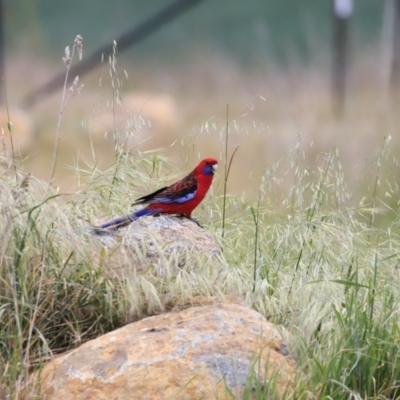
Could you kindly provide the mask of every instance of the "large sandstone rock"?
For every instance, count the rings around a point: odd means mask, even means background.
[[[287,350],[276,327],[255,311],[242,304],[225,303],[191,308],[180,312],[151,317],[131,324],[86,343],[70,353],[60,356],[44,367],[40,377],[42,393],[45,399],[80,400],[125,399],[184,399],[193,400],[233,398],[228,392],[240,397],[251,370],[255,368],[255,374],[264,385],[273,374],[277,374],[279,383],[278,390],[281,395],[288,387],[290,392],[294,376],[294,362],[286,356]],[[253,363],[254,357],[260,357],[257,362]],[[264,365],[268,365],[267,372]]]
[[[211,234],[205,229],[201,228],[195,223],[187,219],[174,216],[162,215],[158,217],[143,217],[133,222],[128,226],[115,231],[110,231],[109,235],[100,235],[99,239],[107,248],[112,249],[118,248],[118,252],[114,252],[114,257],[123,257],[133,263],[138,271],[151,265],[162,267],[167,262],[181,268],[195,259],[200,256],[210,256],[218,258],[222,258],[222,254],[221,249]],[[119,266],[124,263],[118,262]]]

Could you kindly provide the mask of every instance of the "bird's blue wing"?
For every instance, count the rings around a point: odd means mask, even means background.
[[[194,198],[196,193],[195,191],[190,193],[189,193],[172,198],[168,197],[162,197],[158,198],[157,196],[157,202],[168,204],[173,203],[177,203],[181,204],[186,202]]]

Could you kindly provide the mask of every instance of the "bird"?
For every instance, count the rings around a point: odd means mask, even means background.
[[[139,198],[131,206],[148,204],[147,206],[126,216],[124,216],[103,224],[95,228],[98,233],[105,230],[111,229],[115,230],[128,225],[139,218],[152,215],[157,216],[163,214],[177,214],[190,220],[201,226],[197,219],[192,217],[193,210],[199,205],[206,195],[212,183],[213,178],[218,166],[218,161],[214,158],[205,158],[196,166],[194,170],[182,179],[171,185],[159,189],[154,192]]]

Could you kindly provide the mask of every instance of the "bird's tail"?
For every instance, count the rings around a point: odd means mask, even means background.
[[[145,208],[138,211],[132,213],[126,216],[118,218],[103,224],[95,228],[100,229],[106,229],[110,228],[114,229],[118,229],[128,225],[135,220],[143,216],[151,215],[157,212],[157,210],[153,210],[146,208]]]

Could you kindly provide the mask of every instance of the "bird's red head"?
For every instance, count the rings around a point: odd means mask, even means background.
[[[214,173],[218,166],[218,161],[214,158],[206,158],[201,161],[197,166],[194,171],[197,174],[201,174],[213,177]]]

